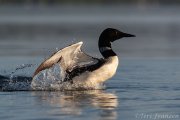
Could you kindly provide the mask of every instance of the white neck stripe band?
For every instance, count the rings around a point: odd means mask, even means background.
[[[104,52],[110,50],[112,50],[112,48],[110,47],[100,47],[100,52]]]

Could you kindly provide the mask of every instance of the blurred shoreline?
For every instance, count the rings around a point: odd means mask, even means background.
[[[87,1],[81,0],[75,0],[77,1],[71,0],[0,0],[0,4],[3,5],[49,5],[47,6],[54,5],[71,4],[100,4],[110,5],[111,4],[115,5],[118,4],[130,4],[147,5],[151,5],[149,4],[158,5],[175,5],[180,4],[180,1],[178,0],[112,0],[114,1],[110,0],[85,0]]]
[[[180,41],[179,42],[180,34],[180,17],[179,13],[180,9],[178,5],[170,6],[164,6],[162,7],[150,5],[151,6],[142,7],[131,5],[66,5],[44,6],[12,6],[6,5],[0,8],[0,56],[14,56],[18,55],[27,56],[45,56],[49,55],[58,48],[62,48],[70,44],[80,41],[84,41],[83,50],[90,54],[100,56],[99,49],[98,51],[97,44],[98,38],[103,29],[108,27],[112,27],[134,34],[138,37],[131,39],[123,39],[113,44],[114,50],[122,56],[133,57],[180,57],[179,49]]]

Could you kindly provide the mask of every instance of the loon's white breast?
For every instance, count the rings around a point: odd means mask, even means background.
[[[35,80],[39,74],[43,71],[52,67],[56,64],[58,64],[60,68],[61,72],[60,71],[61,81],[61,86],[59,86],[63,89],[70,89],[68,90],[77,89],[94,89],[100,84],[112,77],[116,72],[118,65],[118,58],[114,51],[112,50],[111,46],[111,42],[123,37],[134,37],[134,35],[132,35],[118,31],[118,30],[110,28],[104,30],[101,34],[99,40],[99,44],[98,42],[100,52],[104,58],[100,59],[92,57],[88,55],[81,51],[81,47],[83,43],[84,42],[81,42],[71,45],[60,50],[53,54],[53,55],[43,62],[41,64],[35,71],[31,85],[33,89],[36,89],[38,85],[36,84],[37,80]]]
[[[79,83],[83,83],[88,85],[91,86],[101,83],[105,82],[107,80],[113,76],[114,76],[114,75],[116,72],[118,65],[118,57],[116,56],[111,56],[113,57],[109,57],[107,60],[106,58],[104,64],[97,69],[93,71],[86,71],[81,74],[80,75],[73,78],[73,81],[77,81]]]

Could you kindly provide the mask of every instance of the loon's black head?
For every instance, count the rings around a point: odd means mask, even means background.
[[[111,28],[108,28],[106,29],[102,32],[100,36],[100,40],[106,40],[103,42],[114,42],[114,41],[124,37],[135,37],[135,35],[133,35],[119,31],[119,30]]]
[[[99,49],[104,58],[107,58],[111,56],[116,56],[115,52],[112,50],[111,46],[111,42],[115,42],[114,41],[124,37],[135,37],[135,35],[133,35],[119,31],[119,30],[111,28],[108,28],[104,30],[101,34],[99,38],[99,42],[98,43]]]

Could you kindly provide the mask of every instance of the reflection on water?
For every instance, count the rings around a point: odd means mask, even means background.
[[[36,96],[38,96],[39,99],[37,101],[42,103],[43,102],[46,104],[50,105],[50,106],[55,108],[53,109],[49,109],[48,113],[52,115],[61,116],[73,115],[78,116],[82,115],[89,110],[88,114],[90,114],[89,112],[91,112],[91,109],[95,109],[100,110],[100,112],[98,111],[97,117],[103,120],[106,119],[116,119],[117,117],[117,113],[116,109],[118,106],[118,99],[116,95],[112,93],[108,93],[104,91],[98,90],[93,90],[91,91],[78,91],[54,92],[47,92],[49,91],[43,92],[33,92],[32,94]]]

